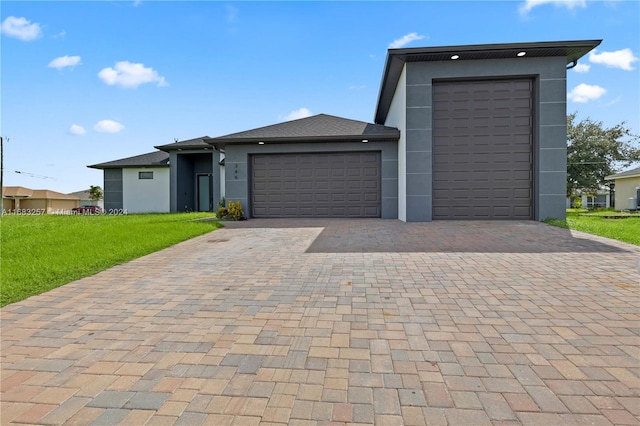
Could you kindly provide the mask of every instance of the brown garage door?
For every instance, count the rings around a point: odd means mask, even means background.
[[[433,88],[433,219],[532,219],[532,81],[528,79],[457,82],[436,82]]]
[[[259,155],[252,156],[252,164],[251,179],[252,217],[259,218],[294,217],[381,217],[381,165],[379,152],[355,152],[350,153],[277,154]]]

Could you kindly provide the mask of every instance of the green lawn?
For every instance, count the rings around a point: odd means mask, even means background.
[[[544,221],[553,225],[584,232],[617,240],[640,246],[640,215],[621,215],[627,217],[615,218],[608,218],[605,216],[620,216],[614,212],[608,211],[589,212],[585,210],[573,209],[567,211],[567,221],[551,220]]]
[[[91,275],[110,267],[142,256],[216,229],[220,226],[217,221],[193,221],[198,218],[211,217],[211,213],[178,213],[180,214],[110,215],[79,215],[75,216],[49,215],[30,216],[4,215],[0,223],[1,243],[0,250],[0,306],[22,300],[33,295],[42,293],[77,279]]]

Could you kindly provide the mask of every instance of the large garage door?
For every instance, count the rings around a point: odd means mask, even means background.
[[[379,152],[356,152],[354,153],[282,154],[256,155],[252,156],[251,186],[252,208],[252,217],[259,218],[292,217],[381,217],[381,165]]]
[[[433,219],[532,219],[532,81],[528,79],[455,82],[438,82],[433,85]]]

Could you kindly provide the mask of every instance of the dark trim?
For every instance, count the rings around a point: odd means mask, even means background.
[[[262,138],[258,137],[237,139],[239,138],[212,138],[205,141],[217,148],[223,148],[227,145],[246,145],[257,144],[263,141],[265,145],[284,144],[309,143],[343,142],[346,143],[363,143],[362,140],[367,140],[370,142],[398,142],[400,135],[400,131],[396,130],[395,132],[387,134],[383,136],[371,135],[333,136],[311,136],[303,138],[295,137]]]
[[[567,64],[576,61],[600,44],[603,40],[585,40],[581,41],[565,41],[469,45],[392,49],[388,50],[379,92],[374,121],[377,124],[384,124],[402,71],[406,62],[452,61],[451,56],[460,55],[456,61],[503,59],[517,59],[518,52],[527,52],[523,58],[556,57],[566,57]]]

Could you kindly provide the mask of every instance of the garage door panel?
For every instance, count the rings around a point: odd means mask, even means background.
[[[358,153],[280,154],[256,155],[252,157],[251,190],[252,188],[252,217],[380,217],[381,211],[381,161],[379,152],[356,152]],[[274,207],[275,199],[280,205]],[[284,172],[271,170],[275,168]]]
[[[532,81],[528,79],[456,82],[436,82],[433,87],[433,219],[532,219]]]

